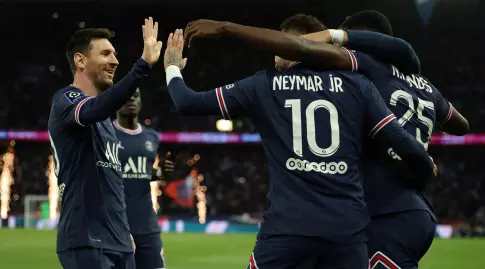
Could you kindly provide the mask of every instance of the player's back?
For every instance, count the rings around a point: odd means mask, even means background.
[[[384,119],[384,123],[393,118],[383,104],[384,109],[379,114],[380,119],[373,124],[367,108],[372,99],[371,83],[361,75],[350,72],[315,72],[298,65],[283,72],[265,72],[255,75],[256,84],[255,93],[259,102],[251,115],[260,133],[268,160],[270,177],[269,206],[261,227],[261,234],[317,236],[339,243],[353,243],[366,241],[363,231],[369,220],[364,201],[359,164],[362,148],[363,140],[378,122]]]
[[[437,89],[423,76],[415,74],[406,75],[402,73],[395,67],[378,61],[367,55],[357,52],[356,55],[359,62],[359,70],[373,82],[384,100],[405,130],[410,134],[427,149],[436,122],[446,122],[451,115],[451,105],[445,100]],[[401,166],[395,164],[399,162],[400,157],[394,154],[390,148],[380,148],[370,141],[366,151],[368,158],[365,164],[365,185],[366,200],[371,216],[417,209],[427,210],[433,215],[433,208],[423,188],[418,189],[415,185],[410,184],[405,177],[409,177],[410,175],[403,176],[403,170],[394,168]]]
[[[151,197],[151,189],[150,182],[152,178],[152,167],[155,161],[159,142],[158,134],[154,130],[144,127],[139,124],[137,130],[131,130],[124,128],[115,121],[112,123],[115,127],[116,135],[120,142],[119,158],[122,165],[122,175],[123,179],[127,214],[131,233],[135,235],[155,233],[160,231],[157,220],[157,216],[153,208]]]
[[[80,247],[91,247],[123,252],[132,252],[129,236],[129,230],[125,210],[123,187],[121,177],[121,167],[118,157],[118,142],[110,119],[95,124],[84,126],[79,123],[79,109],[91,97],[87,97],[78,89],[71,86],[55,92],[49,118],[48,127],[51,143],[54,155],[55,171],[57,176],[60,193],[60,216],[57,241],[57,252]]]

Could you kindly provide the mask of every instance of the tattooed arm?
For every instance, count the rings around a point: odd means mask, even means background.
[[[183,34],[182,29],[177,29],[174,34],[170,33],[167,43],[167,48],[165,52],[164,59],[164,66],[166,70],[168,66],[172,65],[177,66],[182,71],[185,66],[188,58],[182,58],[182,53],[184,45]]]

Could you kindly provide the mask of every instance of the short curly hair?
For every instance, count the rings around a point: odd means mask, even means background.
[[[393,30],[390,22],[386,16],[379,12],[375,10],[366,10],[355,13],[351,16],[347,17],[347,19],[341,24],[340,28],[345,29],[365,28],[365,29],[378,32],[384,34],[391,36],[393,35]]]

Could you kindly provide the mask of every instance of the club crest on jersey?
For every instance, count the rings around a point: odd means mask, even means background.
[[[145,144],[146,149],[151,152],[153,152],[154,148],[152,142],[148,141],[146,141]]]
[[[84,97],[86,96],[81,92],[77,91],[69,91],[64,94],[69,101],[73,104]]]

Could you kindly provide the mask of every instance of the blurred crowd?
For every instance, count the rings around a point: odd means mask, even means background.
[[[208,216],[228,216],[249,214],[253,219],[260,219],[266,206],[266,199],[269,188],[267,163],[262,147],[258,145],[193,145],[167,144],[161,146],[160,155],[170,151],[176,164],[176,169],[173,180],[182,179],[195,167],[205,177],[201,184],[206,186],[207,212]],[[430,153],[433,157],[439,169],[439,176],[429,184],[428,190],[434,205],[436,213],[441,223],[466,223],[472,225],[485,225],[485,181],[481,162],[485,157],[485,152],[482,147],[466,146],[435,146],[430,148]],[[22,198],[31,194],[45,195],[48,191],[48,179],[46,173],[49,161],[50,149],[47,143],[37,142],[18,142],[15,147],[15,159],[14,181],[11,194],[12,199],[11,214],[23,214],[24,207]],[[196,208],[186,208],[179,205],[174,200],[162,194],[159,200],[161,207],[159,214],[196,215]],[[193,167],[189,167],[188,162],[197,153],[201,158]]]
[[[224,20],[276,29],[282,20],[296,11],[311,13],[321,18],[330,27],[335,27],[349,12],[313,8],[309,6],[295,8],[295,3],[280,7],[260,6],[256,9],[243,5],[235,5],[223,9],[209,8],[201,4],[191,3],[192,7],[177,15],[166,9],[148,9],[133,5],[110,9],[109,5],[96,3],[96,9],[90,4],[85,4],[74,9],[68,5],[45,5],[40,9],[8,6],[3,10],[12,15],[20,8],[24,15],[18,27],[5,29],[11,41],[5,46],[16,46],[9,49],[20,53],[8,53],[2,57],[9,67],[0,73],[0,129],[21,130],[45,130],[50,108],[51,96],[56,90],[68,85],[73,80],[64,55],[64,47],[71,33],[76,30],[87,27],[108,27],[115,35],[113,42],[119,54],[120,65],[117,72],[118,79],[128,71],[141,52],[142,46],[140,26],[145,16],[149,14],[160,20],[160,39],[164,41],[170,32],[177,28],[184,28],[187,22],[200,18]],[[457,42],[454,31],[443,31],[443,26],[436,28],[424,26],[418,15],[406,16],[415,25],[420,25],[419,37],[401,24],[395,23],[395,34],[409,40],[416,49],[421,59],[422,71],[470,122],[472,133],[485,132],[485,125],[479,120],[484,118],[485,108],[480,104],[485,98],[485,81],[483,64],[485,57],[483,32],[466,29],[472,34],[462,34]],[[208,215],[232,215],[249,214],[258,219],[265,207],[268,188],[268,171],[263,151],[260,146],[164,145],[164,149],[173,151],[179,167],[177,173],[181,177],[189,171],[185,161],[196,153],[202,157],[196,166],[205,177],[204,184],[207,188]],[[485,156],[482,146],[451,147],[437,146],[429,149],[440,169],[440,177],[430,185],[430,194],[441,222],[463,221],[470,223],[485,223],[485,180],[480,162]],[[208,89],[227,84],[250,75],[259,69],[272,68],[273,55],[229,40],[213,40],[195,44],[187,53],[189,60],[184,76],[188,84],[195,89]],[[164,69],[158,64],[142,86],[142,121],[158,131],[216,131],[215,123],[220,117],[180,117],[176,111],[166,90]],[[28,194],[47,194],[46,171],[50,149],[46,142],[18,142],[15,148],[16,154],[14,180],[12,187],[12,213],[23,213],[22,197]],[[164,195],[160,198],[163,214],[178,213],[192,214],[195,209],[181,209]],[[237,119],[234,125],[234,131],[255,132],[254,125],[248,119]],[[390,16],[393,23],[402,18],[395,14]],[[181,4],[171,3],[173,11]],[[1,150],[6,150],[6,141]]]

